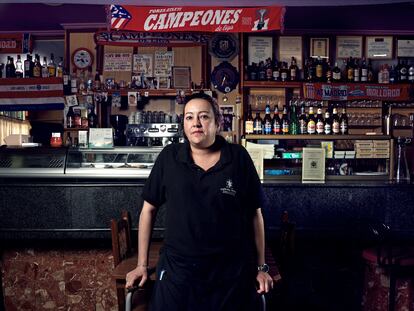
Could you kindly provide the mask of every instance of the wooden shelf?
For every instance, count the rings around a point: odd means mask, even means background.
[[[120,93],[122,97],[123,96],[127,96],[129,91],[130,92],[139,92],[142,97],[176,97],[178,89],[121,89],[119,90],[110,90],[109,89],[108,94],[112,95],[114,93]],[[193,94],[193,91],[197,92],[202,90],[181,90],[180,88],[180,91],[184,91],[185,96]]]
[[[75,132],[80,130],[84,130],[88,131],[90,129],[88,128],[64,128],[65,133],[66,132],[71,132],[69,131]]]
[[[391,138],[390,136],[382,135],[265,135],[250,134],[246,135],[246,140],[375,140],[387,140]]]
[[[273,81],[244,81],[243,84],[244,87],[256,87],[261,88],[259,87],[268,88],[301,88],[302,86],[302,82],[292,81],[283,82]]]

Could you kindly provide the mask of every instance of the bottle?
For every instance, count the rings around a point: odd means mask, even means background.
[[[41,68],[41,76],[42,78],[46,78],[49,77],[49,73],[48,68],[47,59],[45,55],[43,58],[43,64]]]
[[[15,73],[16,67],[15,69],[14,61],[12,57],[8,56],[7,58],[7,62],[5,68],[6,78],[13,78],[15,77]]]
[[[398,73],[397,68],[391,65],[389,72],[389,82],[392,83],[396,83],[398,80]]]
[[[34,64],[32,60],[32,56],[29,54],[26,55],[26,60],[24,62],[24,77],[27,78],[32,77],[33,75],[33,68]]]
[[[299,120],[298,119],[299,127],[299,134],[307,134],[307,119],[305,109],[305,105],[303,102],[301,105]]]
[[[316,120],[316,134],[320,135],[324,133],[324,121],[322,109],[322,104],[321,104],[319,105],[318,106]]]
[[[280,79],[280,70],[278,65],[278,61],[276,60],[274,60],[272,76],[273,76],[273,81],[279,81]]]
[[[272,121],[272,124],[273,134],[278,135],[282,134],[282,124],[281,119],[279,115],[278,107],[276,104],[274,107],[274,113]]]
[[[315,134],[316,134],[316,119],[314,115],[313,106],[310,106],[309,109],[309,113],[307,125],[307,133],[312,135]]]
[[[342,78],[341,75],[341,71],[339,67],[338,68],[338,64],[339,63],[335,62],[335,65],[333,69],[332,70],[332,78],[333,82],[341,82]]]
[[[33,67],[33,71],[32,76],[36,78],[37,78],[41,77],[42,73],[42,67],[40,63],[40,56],[37,54],[35,54],[35,61]]]
[[[79,127],[84,128],[88,128],[88,110],[84,109],[82,109],[81,112],[81,126]]]
[[[265,135],[269,135],[272,134],[272,119],[270,115],[270,105],[271,104],[267,103],[265,109],[265,116],[263,120],[263,124],[264,132]]]
[[[266,59],[265,69],[266,71],[266,80],[271,81],[273,77],[273,74],[272,61],[270,57]]]
[[[283,110],[281,121],[282,121],[282,134],[285,135],[289,134],[290,121],[289,118],[287,107],[288,106],[284,105]]]
[[[15,77],[19,78],[23,78],[23,65],[21,60],[21,56],[19,55],[17,55],[17,57],[15,69]]]
[[[63,67],[63,73],[62,77],[63,81],[63,87],[64,95],[70,95],[71,93],[71,82],[69,73]]]
[[[280,73],[281,77],[281,81],[284,82],[286,82],[288,79],[288,74],[289,76],[288,71],[287,64],[286,62],[282,62],[282,67]]]
[[[322,80],[323,82],[323,77],[324,75],[322,59],[319,56],[316,63],[315,71],[316,69],[316,80],[321,82]]]
[[[88,127],[91,128],[96,128],[98,124],[98,118],[95,112],[95,108],[94,106],[88,109]]]
[[[340,123],[337,108],[335,104],[333,108],[332,125],[332,133],[335,134],[335,135],[340,133]]]
[[[398,183],[409,183],[410,181],[410,176],[406,155],[406,144],[412,141],[408,138],[398,137],[397,139],[396,158],[395,181]]]
[[[262,134],[263,132],[263,128],[262,130],[263,123],[262,119],[260,115],[260,112],[258,112],[257,111],[256,116],[253,121],[254,127],[253,133],[256,134]]]
[[[259,64],[258,76],[258,80],[263,81],[267,80],[266,79],[266,72],[265,65],[263,61],[260,61]]]
[[[347,116],[345,104],[342,108],[342,111],[339,122],[340,129],[340,133],[343,135],[347,135],[348,133],[348,116]]]
[[[370,82],[374,82],[374,73],[373,71],[371,59],[369,59],[367,69],[367,81]]]
[[[298,77],[298,68],[297,63],[295,57],[292,57],[291,60],[291,64],[289,68],[290,76],[290,81],[297,81]]]
[[[382,79],[383,79],[383,83],[388,84],[390,82],[389,77],[389,69],[387,64],[385,64],[383,68]]]
[[[57,67],[54,60],[54,55],[52,52],[51,55],[49,63],[47,64],[48,74],[49,77],[55,77],[56,75],[56,71]]]
[[[81,116],[80,111],[81,110],[78,109],[74,110],[74,127],[77,128],[81,128],[82,123],[81,122]]]
[[[254,132],[254,124],[252,115],[252,111],[251,104],[249,104],[248,107],[247,116],[245,122],[245,131],[246,135],[255,133]]]
[[[251,81],[255,81],[258,80],[258,73],[257,75],[258,68],[257,63],[253,62],[252,63],[250,67],[249,73],[249,77]]]
[[[70,78],[71,92],[73,94],[77,94],[78,92],[78,78],[76,74],[76,69],[73,69],[73,70],[72,74]]]
[[[325,113],[324,133],[325,135],[329,135],[332,134],[332,119],[331,121],[329,110],[327,109]]]
[[[347,71],[347,82],[353,82],[354,80],[354,75],[353,60],[351,56],[348,60],[346,69]]]
[[[354,77],[353,81],[356,82],[360,82],[360,70],[359,63],[358,59],[355,59],[354,62],[353,71],[354,69],[353,75],[353,79]]]
[[[325,73],[326,78],[326,82],[331,83],[332,81],[332,69],[330,64],[330,60],[328,59],[326,66],[326,75]]]
[[[296,105],[291,105],[290,120],[289,130],[289,134],[296,135],[299,133],[299,124],[296,112]]]
[[[368,67],[367,67],[365,58],[362,59],[361,70],[361,79],[360,77],[361,82],[367,82],[368,80]]]
[[[66,115],[66,127],[69,128],[73,128],[75,127],[74,118],[74,114],[73,107],[71,106],[68,111]]]
[[[56,71],[56,76],[62,78],[63,78],[63,70],[64,72],[63,63],[63,57],[60,57],[60,60],[57,66]]]

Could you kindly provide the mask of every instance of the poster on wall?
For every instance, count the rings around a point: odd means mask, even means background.
[[[104,71],[112,72],[117,71],[131,71],[132,64],[131,61],[131,53],[105,53],[104,56]]]
[[[268,36],[250,36],[248,39],[248,65],[252,65],[252,62],[257,63],[264,61],[269,58],[273,59],[273,38]]]
[[[391,36],[383,36],[377,37],[371,36],[367,36],[366,39],[366,57],[368,58],[383,59],[390,59],[392,58],[393,46],[393,37]]]
[[[133,72],[136,73],[144,74],[146,76],[153,76],[153,55],[151,54],[134,54],[133,57]]]
[[[397,40],[397,57],[414,57],[414,40],[410,39],[412,40]]]
[[[154,61],[154,75],[157,76],[171,76],[171,69],[174,65],[174,52],[172,51],[157,51],[155,52]]]
[[[347,58],[351,57],[356,58],[362,58],[362,36],[337,36],[336,39],[336,54],[337,58]]]
[[[296,59],[297,65],[301,70],[302,66],[302,37],[298,36],[282,36],[280,37],[279,38],[279,57],[278,61],[290,63],[293,56]]]

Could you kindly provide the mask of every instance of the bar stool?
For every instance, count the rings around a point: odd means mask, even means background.
[[[393,245],[390,228],[384,224],[371,226],[371,232],[374,236],[378,244],[376,247],[363,249],[362,256],[367,265],[365,272],[365,278],[363,296],[363,311],[380,311],[384,310],[393,311],[413,311],[414,307],[413,303],[414,297],[412,297],[414,290],[414,247]],[[401,286],[402,282],[406,282],[406,286]]]

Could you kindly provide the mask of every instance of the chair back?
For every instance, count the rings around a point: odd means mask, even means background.
[[[122,260],[132,255],[131,236],[131,225],[130,214],[126,211],[122,211],[121,217],[119,220],[113,219],[111,221],[112,248],[113,258],[114,256],[114,264],[115,268]]]

